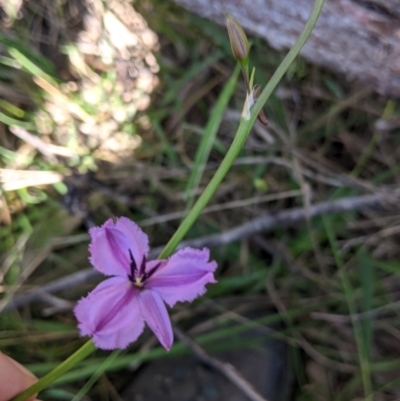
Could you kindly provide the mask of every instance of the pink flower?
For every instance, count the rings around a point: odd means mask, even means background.
[[[96,346],[102,349],[124,348],[137,339],[142,332],[146,323],[167,350],[171,348],[173,341],[171,322],[164,302],[172,307],[177,301],[192,301],[206,291],[205,284],[216,282],[213,273],[217,267],[216,261],[209,261],[209,249],[200,250],[185,248],[179,251],[166,260],[146,261],[149,249],[147,236],[134,222],[122,216],[114,223],[110,218],[102,226],[90,229],[91,241],[89,248],[91,255],[90,261],[98,271],[108,276],[115,276],[102,282],[84,298],[79,301],[74,311],[78,322],[81,335],[91,335]]]

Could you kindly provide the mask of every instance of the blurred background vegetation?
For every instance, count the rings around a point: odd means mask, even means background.
[[[209,180],[233,139],[245,96],[245,88],[237,74],[230,80],[235,69],[225,29],[162,0],[25,1],[1,1],[0,66],[0,348],[41,377],[82,345],[71,310],[76,300],[93,287],[99,277],[80,279],[74,274],[88,270],[88,229],[113,216],[126,215],[143,227],[155,247],[166,243],[190,206]],[[360,400],[372,390],[376,400],[394,400],[400,397],[399,252],[400,215],[394,204],[388,208],[359,210],[309,219],[299,225],[273,230],[211,249],[219,265],[218,284],[211,286],[207,295],[192,305],[181,304],[171,312],[174,320],[209,351],[260,347],[260,340],[244,340],[240,333],[249,329],[269,327],[269,335],[288,345],[287,369],[294,371],[292,380],[282,385],[292,387],[291,400]],[[212,200],[212,205],[192,228],[187,238],[199,238],[225,231],[265,214],[296,207],[309,208],[317,202],[395,189],[399,181],[400,162],[398,121],[400,110],[397,100],[384,98],[298,58],[264,109],[270,121],[268,128],[257,123],[238,160]],[[41,395],[42,399],[76,400],[83,399],[116,400],[144,362],[167,356],[148,332],[123,353],[97,352]],[[256,38],[252,38],[251,62],[258,67],[256,81],[264,85],[284,56]],[[44,287],[66,277],[74,278],[53,294]],[[9,307],[12,299],[28,295],[36,290],[32,300],[25,298],[18,309]],[[177,341],[169,356],[191,352]]]

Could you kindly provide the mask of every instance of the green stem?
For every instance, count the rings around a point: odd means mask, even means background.
[[[252,109],[248,121],[242,118],[233,142],[220,166],[202,194],[189,213],[165,247],[159,256],[159,259],[165,258],[172,254],[172,253],[194,223],[213,195],[228,172],[243,146],[259,113],[287,70],[306,42],[314,27],[317,21],[325,1],[326,0],[316,0],[306,25],[303,31],[294,45],[288,53],[262,92]],[[35,384],[9,401],[23,401],[45,388],[55,381],[74,366],[89,355],[96,349],[92,341],[90,340],[51,372],[42,378]]]
[[[316,0],[305,27],[296,42],[277,69],[253,106],[248,120],[241,119],[237,132],[231,146],[217,171],[187,216],[183,221],[175,233],[159,255],[159,259],[165,258],[172,254],[199,216],[210,200],[213,195],[216,191],[238,155],[244,144],[259,113],[287,70],[306,42],[312,31],[317,21],[323,7],[325,0]]]
[[[288,69],[291,64],[297,56],[308,39],[318,19],[323,7],[325,0],[315,0],[315,2],[303,31],[298,38],[295,44],[288,53],[258,98],[252,109],[250,120],[251,124],[253,124],[262,108],[281,79]]]
[[[58,366],[53,370],[33,385],[9,401],[23,401],[47,387],[72,368],[78,363],[96,350],[96,348],[91,339],[67,359]]]

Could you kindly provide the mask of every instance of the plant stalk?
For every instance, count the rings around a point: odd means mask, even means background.
[[[24,401],[33,395],[39,392],[47,387],[72,368],[78,363],[84,359],[96,350],[96,348],[92,340],[88,340],[84,345],[68,358],[49,373],[43,377],[37,382],[33,385],[9,401]]]
[[[253,106],[248,120],[241,118],[237,132],[231,145],[224,159],[204,191],[170,240],[159,255],[159,259],[164,259],[172,254],[197,219],[216,191],[237,157],[245,142],[258,115],[288,69],[308,39],[315,25],[322,10],[325,0],[316,0],[306,24],[302,32],[296,42],[277,69]]]

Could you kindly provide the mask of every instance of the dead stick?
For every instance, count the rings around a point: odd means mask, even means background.
[[[400,200],[400,193],[379,192],[379,193],[367,195],[343,198],[337,200],[321,202],[311,206],[307,212],[303,207],[295,208],[274,213],[270,213],[256,218],[246,223],[225,232],[181,243],[180,247],[189,245],[196,247],[201,247],[205,246],[214,247],[236,241],[270,229],[276,227],[290,226],[310,218],[326,214],[352,211],[375,207],[381,208],[385,205],[390,205],[389,200]]]
[[[242,391],[251,401],[268,401],[267,399],[257,392],[251,384],[238,372],[234,366],[228,363],[225,363],[207,354],[205,350],[201,347],[193,340],[174,325],[173,330],[176,336],[190,348],[202,362],[218,371]]]

